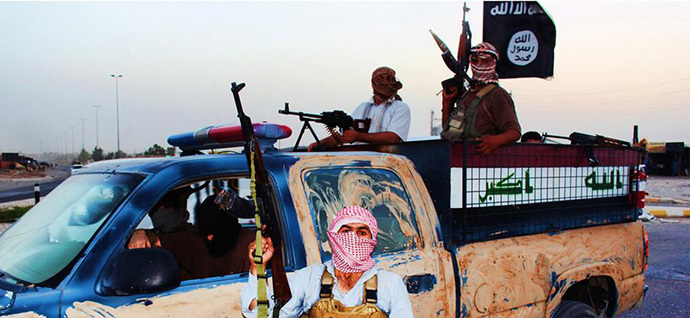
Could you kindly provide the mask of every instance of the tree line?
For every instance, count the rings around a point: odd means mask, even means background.
[[[103,149],[97,146],[90,152],[83,148],[76,160],[77,161],[83,164],[88,162],[123,158],[142,157],[175,156],[175,147],[169,147],[165,148],[157,144],[154,144],[145,151],[140,153],[128,154],[121,150],[113,152],[109,152],[105,153]]]

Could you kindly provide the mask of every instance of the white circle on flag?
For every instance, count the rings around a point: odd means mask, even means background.
[[[536,59],[539,47],[538,39],[532,31],[524,30],[515,33],[508,44],[506,55],[511,62],[516,65],[521,66],[527,65]]]

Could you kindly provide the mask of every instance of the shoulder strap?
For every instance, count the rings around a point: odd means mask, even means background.
[[[496,88],[499,87],[495,84],[490,84],[486,86],[477,93],[475,97],[475,101],[483,99],[483,98]]]
[[[371,304],[376,305],[377,301],[377,275],[374,275],[364,283],[363,304]]]
[[[483,88],[476,94],[474,99],[469,107],[466,112],[464,119],[465,130],[463,133],[465,137],[474,138],[478,137],[482,135],[475,127],[475,122],[477,114],[477,107],[484,98],[496,88],[499,87],[495,84],[489,84]]]
[[[332,290],[334,281],[333,277],[330,273],[325,267],[324,269],[321,280],[320,298],[325,299],[332,298]]]

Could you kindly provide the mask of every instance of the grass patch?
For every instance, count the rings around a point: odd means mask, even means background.
[[[0,208],[0,222],[13,222],[15,221],[28,211],[28,210],[32,208],[34,206],[27,206],[25,207],[16,207],[4,208]]]

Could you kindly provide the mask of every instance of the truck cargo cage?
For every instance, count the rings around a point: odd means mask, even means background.
[[[547,232],[555,232],[565,229],[624,222],[637,220],[637,211],[630,193],[637,194],[630,190],[637,181],[631,178],[639,160],[638,151],[625,147],[618,148],[574,145],[518,144],[499,149],[494,155],[485,157],[479,154],[472,142],[451,144],[450,210],[454,229],[462,229],[461,240],[467,242]],[[592,166],[591,154],[596,158],[597,166]],[[452,232],[456,239],[460,233],[456,230]]]
[[[483,156],[476,150],[476,142],[451,142],[443,140],[428,140],[385,145],[350,146],[341,150],[367,150],[404,155],[411,160],[422,177],[430,194],[440,218],[444,241],[458,244],[540,233],[554,233],[567,229],[634,221],[637,220],[637,178],[636,170],[639,164],[640,151],[628,146],[616,147],[593,145],[532,144],[526,143],[515,144],[499,148],[492,156]]]

